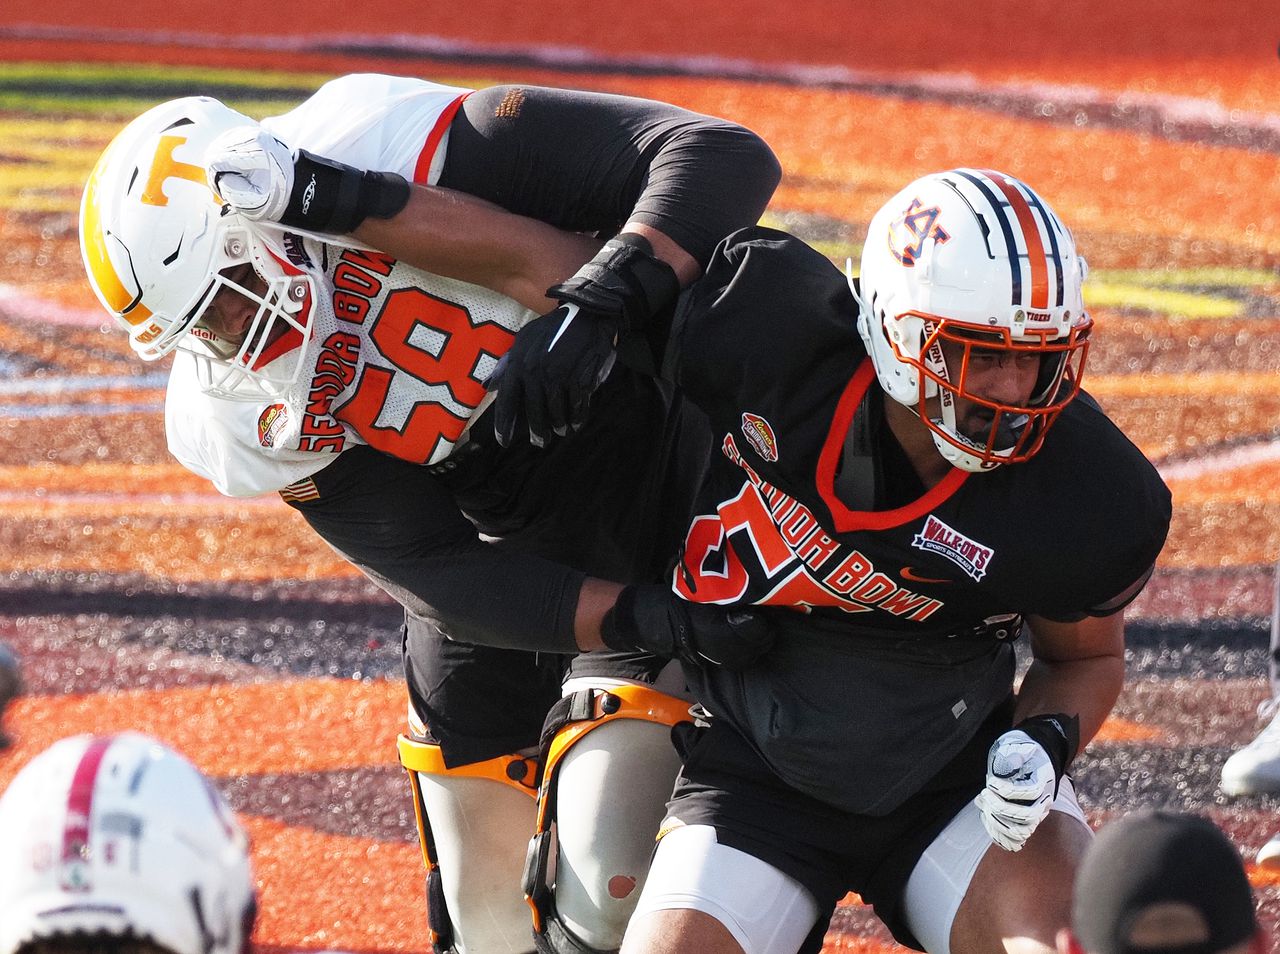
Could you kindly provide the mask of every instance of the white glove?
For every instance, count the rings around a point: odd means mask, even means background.
[[[289,202],[294,183],[294,156],[290,149],[260,126],[246,125],[226,130],[211,142],[205,157],[205,168],[209,187],[236,211],[252,221],[279,222]]]
[[[1058,778],[1053,762],[1044,747],[1025,732],[1015,729],[1001,734],[989,751],[986,787],[974,798],[984,826],[994,843],[1009,851],[1018,851],[1049,812],[1056,793]]]

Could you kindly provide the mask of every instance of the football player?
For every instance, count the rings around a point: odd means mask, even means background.
[[[1093,325],[1081,296],[1086,269],[1070,231],[1032,187],[1002,172],[958,169],[913,181],[881,207],[868,226],[858,280],[848,281],[819,253],[781,232],[752,228],[729,237],[682,302],[675,319],[676,380],[709,417],[718,448],[672,586],[691,601],[785,606],[804,611],[773,614],[779,637],[759,664],[731,674],[706,665],[685,667],[691,687],[711,716],[691,741],[644,892],[623,951],[793,952],[817,941],[823,913],[850,889],[859,893],[903,944],[931,952],[1050,951],[1068,918],[1073,874],[1090,837],[1069,777],[1073,758],[1105,720],[1123,684],[1123,609],[1143,587],[1166,537],[1170,495],[1152,466],[1080,388]],[[1032,661],[1015,695],[1013,642],[1026,627]],[[727,341],[769,343],[743,346],[727,360]]]
[[[1000,172],[961,169],[917,179],[883,206],[870,223],[858,281],[850,282],[819,253],[784,233],[750,228],[728,237],[677,306],[665,368],[710,421],[716,447],[670,587],[692,605],[760,606],[780,635],[758,663],[729,668],[711,662],[727,643],[682,656],[700,706],[698,725],[682,732],[685,761],[624,951],[772,954],[816,949],[834,903],[850,889],[862,895],[901,942],[929,952],[1050,951],[1068,918],[1073,874],[1090,837],[1068,775],[1075,754],[1101,727],[1123,683],[1123,610],[1145,585],[1168,531],[1171,497],[1153,467],[1080,388],[1093,327],[1081,293],[1087,269],[1069,230],[1033,188]],[[578,603],[579,645],[613,644],[650,610],[646,590],[587,580]],[[1026,628],[1032,661],[1015,695],[1013,642]]]
[[[246,954],[257,908],[247,836],[219,791],[188,761],[156,740],[135,732],[104,736],[81,735],[59,741],[25,765],[0,798],[0,954]]]
[[[689,610],[661,584],[640,587],[642,609],[606,657],[575,661],[547,738],[557,784],[537,814],[544,835],[558,805],[558,858],[541,837],[528,889],[537,898],[534,937],[520,881],[535,813],[540,728],[561,690],[565,657],[463,645],[449,635],[515,647],[534,630],[557,652],[574,653],[578,595],[585,573],[620,581],[656,580],[677,545],[695,481],[677,472],[705,461],[706,430],[662,384],[613,360],[648,368],[679,287],[697,275],[721,236],[758,218],[779,178],[777,161],[759,138],[737,125],[646,100],[522,87],[470,91],[399,77],[357,74],[332,81],[294,111],[256,123],[211,98],[190,98],[159,105],[128,125],[105,151],[86,186],[81,215],[82,250],[92,286],[144,359],[175,355],[165,404],[169,448],[182,463],[234,497],[279,491],[325,539],[405,604],[411,731],[399,747],[412,785],[428,875],[432,945],[473,954],[544,949],[615,950],[636,899],[678,760],[669,743],[670,724],[687,719],[682,673],[651,653],[727,636],[725,654],[760,636],[749,618]],[[484,420],[492,378],[502,379],[505,403]]]

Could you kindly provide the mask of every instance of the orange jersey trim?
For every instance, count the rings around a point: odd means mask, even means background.
[[[451,103],[444,109],[426,140],[415,165],[413,181],[419,184],[427,184],[431,164],[441,139],[451,123],[462,103],[470,93],[464,93]]]
[[[957,491],[971,475],[965,471],[952,467],[945,478],[916,501],[907,506],[887,511],[853,511],[841,502],[835,491],[835,477],[847,433],[857,409],[875,379],[874,366],[869,358],[864,358],[839,401],[828,436],[820,454],[816,479],[818,492],[832,514],[835,531],[841,533],[862,530],[880,530],[898,526],[924,516],[937,507]]]
[[[267,346],[251,366],[253,370],[260,370],[281,356],[307,344],[300,331],[292,327],[287,327],[285,331],[278,339]],[[301,269],[267,249],[268,254],[279,264],[286,275],[296,276],[304,274]],[[306,315],[313,305],[309,288],[300,308],[300,313]]]

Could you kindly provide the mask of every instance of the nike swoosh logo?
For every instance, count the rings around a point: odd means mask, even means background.
[[[912,567],[908,565],[901,568],[900,575],[903,579],[914,582],[920,583],[943,584],[948,584],[955,581],[947,578],[936,578],[921,576],[916,573]]]

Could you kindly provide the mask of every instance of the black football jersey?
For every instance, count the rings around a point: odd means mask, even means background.
[[[819,253],[786,234],[759,228],[738,232],[718,248],[704,278],[685,295],[674,323],[672,365],[676,380],[709,417],[717,447],[672,585],[691,601],[784,606],[771,614],[782,632],[776,649],[763,664],[740,674],[709,668],[691,674],[708,709],[738,726],[782,777],[813,795],[852,811],[878,814],[890,811],[950,759],[1012,687],[1011,614],[1071,620],[1109,602],[1144,577],[1162,547],[1170,520],[1170,495],[1154,468],[1088,397],[1077,399],[1063,411],[1032,460],[976,474],[955,469],[927,492],[908,469],[880,460],[878,502],[853,510],[836,494],[846,440],[856,415],[884,398],[856,327],[857,307],[844,276]]]

